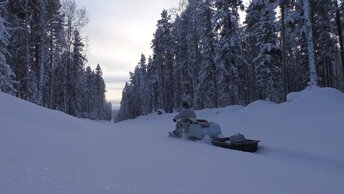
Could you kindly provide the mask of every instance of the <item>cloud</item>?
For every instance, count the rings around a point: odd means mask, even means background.
[[[125,75],[122,73],[111,73],[113,74],[108,74],[103,76],[103,77],[106,82],[107,83],[111,84],[118,83],[126,83],[124,82],[128,81],[129,73],[126,73]]]
[[[133,71],[140,59],[142,53],[148,57],[152,52],[150,48],[157,22],[163,9],[169,9],[178,5],[179,0],[146,0],[142,1],[132,0],[102,0],[101,2],[93,0],[76,0],[78,5],[87,9],[90,19],[90,23],[83,29],[83,33],[88,37],[89,45],[88,63],[94,69],[99,62],[103,72],[103,76],[107,86],[107,99],[114,103],[119,104],[122,92],[125,82],[129,80],[129,71]]]
[[[108,91],[109,90],[113,90],[113,91],[117,90],[118,91],[122,91],[124,87],[124,85],[109,85],[111,86],[107,86]]]

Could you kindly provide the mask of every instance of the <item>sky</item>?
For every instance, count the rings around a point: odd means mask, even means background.
[[[145,54],[147,58],[152,53],[150,48],[157,22],[163,9],[170,9],[178,6],[179,0],[104,0],[100,1],[90,0],[75,0],[78,6],[87,10],[90,21],[88,25],[81,31],[87,38],[87,54],[88,64],[94,69],[99,63],[103,71],[103,77],[105,81],[107,90],[106,99],[111,102],[114,108],[118,109],[121,98],[122,90],[125,84],[129,79],[129,72],[134,70],[140,59],[141,53]]]

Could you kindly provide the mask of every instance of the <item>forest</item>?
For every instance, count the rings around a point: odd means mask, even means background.
[[[72,116],[97,120],[111,120],[112,105],[105,100],[106,87],[103,78],[102,70],[99,64],[93,70],[87,63],[87,42],[82,33],[82,29],[89,23],[89,19],[86,9],[79,8],[74,0],[0,0],[0,91],[13,95],[41,106],[56,110],[62,111]]]
[[[246,105],[257,100],[266,100],[277,103],[284,102],[288,93],[302,90],[307,87],[332,87],[344,91],[344,81],[343,17],[344,11],[343,0],[252,0],[248,1],[236,0],[180,0],[178,7],[162,11],[161,17],[157,22],[151,46],[152,54],[149,56],[141,55],[135,68],[130,74],[130,78],[124,85],[120,107],[117,113],[117,121],[129,119],[161,110],[165,112],[174,112],[180,108],[182,100],[188,101],[195,110],[233,105]],[[90,22],[86,9],[81,8],[72,0],[0,0],[0,91],[51,109],[62,111],[76,117],[100,120],[111,120],[112,104],[105,99],[106,88],[102,70],[99,64],[93,70],[87,60],[87,39],[81,30]]]
[[[182,100],[188,101],[195,110],[209,108],[224,107],[230,105],[246,105],[256,100],[266,100],[277,103],[285,102],[287,93],[303,90],[307,87],[332,87],[344,91],[344,85],[343,75],[344,65],[343,34],[342,30],[344,9],[343,0],[251,0],[245,7],[242,0],[181,0],[178,8],[162,11],[161,17],[157,22],[154,37],[151,43],[152,55],[147,57],[142,54],[134,71],[130,73],[130,79],[123,89],[120,109],[117,115],[117,121],[134,118],[160,110],[167,112],[174,112],[180,108]]]

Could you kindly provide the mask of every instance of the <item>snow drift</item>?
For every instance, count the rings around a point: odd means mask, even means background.
[[[144,116],[134,120],[130,120],[115,124],[73,118],[61,112],[46,109],[2,93],[0,95],[0,194],[87,194],[140,193],[155,194],[162,193],[173,194],[234,193],[238,194],[253,193],[257,194],[276,193],[283,194],[298,193],[321,194],[325,193],[340,194],[344,192],[344,143],[343,139],[344,135],[344,94],[332,88],[308,88],[306,90],[288,95],[288,102],[279,104],[263,101],[254,102],[246,107],[237,106],[215,109],[207,109],[196,112],[198,117],[219,123],[225,136],[240,132],[248,138],[260,139],[260,150],[255,154],[236,151],[215,147],[205,140],[196,142],[183,139],[168,138],[167,132],[175,127],[172,119],[175,114],[168,114]]]

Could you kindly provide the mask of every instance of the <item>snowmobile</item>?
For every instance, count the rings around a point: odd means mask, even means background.
[[[204,119],[194,119],[190,118],[185,120],[186,124],[184,130],[186,135],[188,139],[195,140],[202,140],[205,136],[209,136],[211,143],[215,146],[231,149],[249,152],[255,152],[258,150],[258,146],[259,140],[246,139],[242,134],[238,133],[229,137],[220,137],[222,134],[221,130],[220,125],[214,122],[210,122]],[[169,136],[174,137],[181,137],[181,135],[176,135],[172,132],[169,132]]]
[[[185,119],[184,123],[185,121],[184,131],[187,137],[187,138],[195,140],[200,140],[204,138],[206,136],[213,137],[217,137],[222,133],[220,127],[217,123],[213,122],[209,122],[206,120],[202,119],[198,119],[188,118],[190,119]],[[181,135],[177,135],[172,132],[169,132],[169,135],[173,137],[181,137]]]

